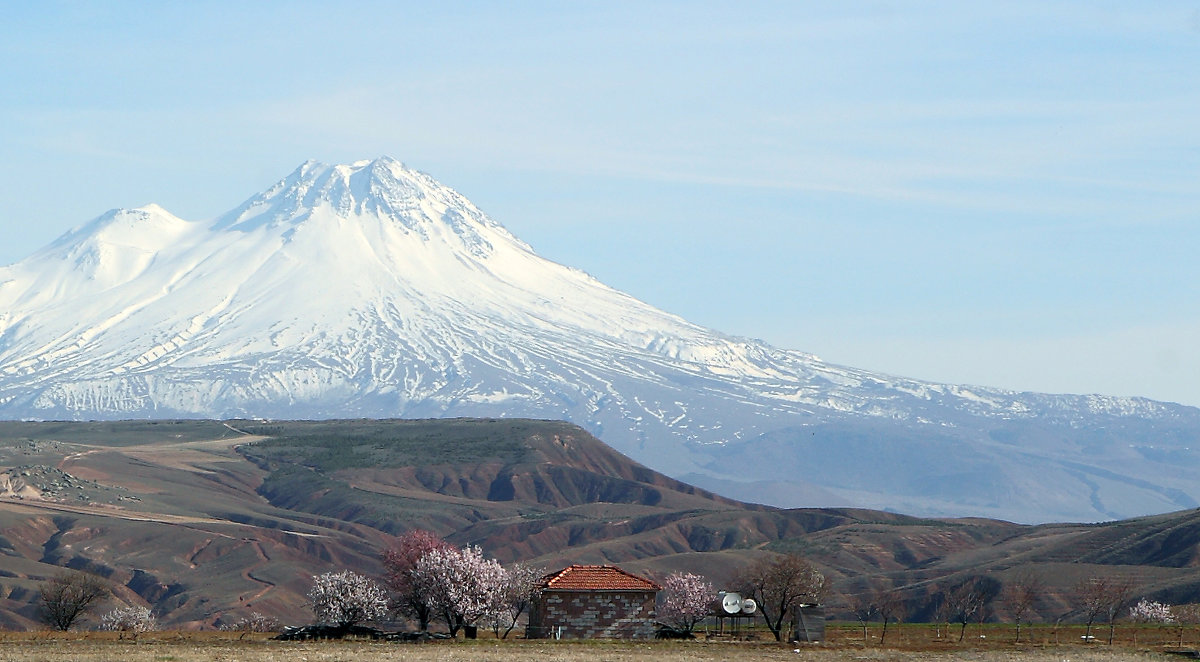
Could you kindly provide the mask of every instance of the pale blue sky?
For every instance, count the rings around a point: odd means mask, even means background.
[[[1200,2],[684,2],[404,3],[396,2],[0,3],[0,263],[10,263],[108,209],[156,202],[184,218],[208,218],[230,209],[312,157],[330,163],[391,155],[459,190],[543,254],[698,323],[818,354],[830,361],[920,378],[1029,390],[1137,395],[1200,405]]]

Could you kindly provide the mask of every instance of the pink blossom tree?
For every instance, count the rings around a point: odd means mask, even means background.
[[[419,558],[413,570],[413,578],[431,611],[442,616],[453,637],[464,626],[474,626],[480,621],[495,614],[502,609],[508,573],[498,561],[484,558],[480,547],[469,545],[460,550],[452,548],[431,550]]]
[[[381,558],[386,574],[386,584],[391,593],[391,608],[400,615],[417,621],[421,631],[428,630],[433,615],[413,577],[413,572],[419,559],[427,553],[436,549],[455,549],[452,545],[433,533],[425,530],[412,530],[399,537],[395,546],[384,551]]]
[[[377,620],[387,614],[387,595],[383,588],[372,579],[347,570],[340,572],[331,572],[313,577],[313,585],[308,594],[316,620],[320,623],[330,624],[343,629],[347,629],[360,622]]]
[[[681,572],[672,572],[663,582],[664,600],[657,614],[664,622],[680,630],[690,633],[697,624],[710,614],[710,605],[716,597],[716,590],[706,578],[697,574]]]

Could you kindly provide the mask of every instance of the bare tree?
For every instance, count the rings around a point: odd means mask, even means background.
[[[968,623],[975,619],[982,623],[987,617],[987,611],[991,602],[999,592],[999,582],[989,577],[978,576],[966,579],[948,592],[944,598],[947,610],[954,622],[960,624],[960,635],[958,641],[962,641],[965,635],[965,629]]]
[[[1109,644],[1111,644],[1115,628],[1116,618],[1128,603],[1133,593],[1133,584],[1130,580],[1107,577],[1094,577],[1079,581],[1074,590],[1079,609],[1086,618],[1085,641],[1092,641],[1091,629],[1097,619],[1103,617],[1109,625]]]
[[[1200,604],[1186,604],[1172,607],[1172,612],[1178,627],[1179,639],[1179,646],[1183,647],[1185,632],[1188,626],[1193,626],[1200,623]]]
[[[742,593],[751,597],[757,602],[769,629],[778,641],[783,641],[785,619],[801,604],[817,604],[823,599],[826,587],[825,577],[805,559],[797,555],[784,555],[771,558],[762,558],[739,572],[736,583],[743,588]]]
[[[422,632],[428,630],[433,614],[413,577],[413,572],[419,559],[427,553],[435,549],[453,549],[452,545],[433,533],[425,530],[412,530],[400,536],[396,545],[384,552],[381,559],[386,572],[386,584],[391,593],[391,608],[397,613],[407,618],[416,619]]]
[[[906,612],[904,600],[898,589],[894,587],[879,588],[875,593],[874,602],[876,611],[879,615],[883,623],[883,627],[880,639],[880,645],[884,643],[888,629],[889,621],[899,622]]]
[[[1091,578],[1080,581],[1073,589],[1078,607],[1086,619],[1086,627],[1084,639],[1087,643],[1092,641],[1091,629],[1097,619],[1103,612],[1106,606],[1106,593],[1108,586],[1108,578]]]
[[[946,611],[952,621],[961,624],[960,633],[958,641],[962,641],[965,635],[965,628],[981,605],[981,596],[975,589],[973,582],[968,581],[960,584],[949,592],[945,597]]]
[[[1121,614],[1129,605],[1134,594],[1135,586],[1131,579],[1122,579],[1113,582],[1108,595],[1108,603],[1106,609],[1106,614],[1109,631],[1107,645],[1111,646],[1113,642],[1116,621]]]
[[[864,591],[864,592],[847,598],[847,603],[862,629],[863,639],[863,643],[866,644],[868,639],[868,626],[873,617],[876,612],[876,606],[874,601],[875,595],[873,591]]]
[[[57,630],[66,631],[112,593],[109,583],[99,576],[79,571],[64,571],[39,584],[40,596],[39,613],[43,621]]]
[[[945,624],[948,632],[949,624],[954,616],[953,607],[945,593],[933,595],[934,604],[933,613],[936,637],[940,639],[942,635],[942,625]]]
[[[1026,570],[1020,573],[1006,585],[1003,591],[1003,598],[1009,610],[1014,616],[1016,623],[1016,643],[1021,641],[1021,626],[1025,615],[1031,611],[1035,603],[1045,591],[1045,587],[1040,577],[1031,571]]]

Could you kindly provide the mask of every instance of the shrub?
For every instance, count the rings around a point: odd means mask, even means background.
[[[277,632],[280,628],[280,624],[279,620],[273,617],[266,616],[257,612],[253,612],[248,616],[240,619],[232,623],[222,625],[220,629],[225,631],[265,633],[266,632]]]

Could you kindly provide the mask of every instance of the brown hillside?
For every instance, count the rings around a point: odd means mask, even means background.
[[[1004,582],[1023,569],[1038,570],[1049,586],[1036,608],[1042,618],[1056,618],[1071,609],[1070,588],[1079,579],[1104,573],[1135,577],[1145,594],[1178,603],[1199,598],[1200,513],[1192,511],[1101,525],[1022,526],[987,520],[926,520],[883,512],[849,509],[782,510],[739,503],[663,476],[627,459],[576,426],[549,420],[461,420],[427,421],[0,423],[0,625],[32,628],[37,583],[63,567],[87,569],[112,579],[123,602],[151,605],[166,625],[205,628],[258,611],[295,623],[307,621],[304,595],[313,574],[344,567],[378,575],[378,555],[397,534],[412,528],[431,529],[457,544],[479,544],[502,561],[527,560],[551,566],[573,563],[617,563],[660,576],[675,569],[703,572],[722,585],[748,560],[777,551],[808,555],[834,580],[834,612],[845,596],[886,581],[903,587],[911,619],[927,615],[938,592],[950,583],[980,573]]]

